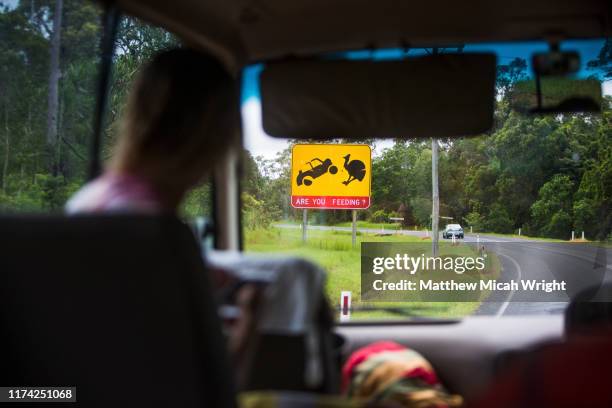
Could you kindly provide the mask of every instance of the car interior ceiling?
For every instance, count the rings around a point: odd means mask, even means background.
[[[325,378],[314,387],[301,377],[308,340],[307,336],[279,336],[272,333],[261,333],[250,353],[250,373],[237,382],[230,370],[232,363],[226,352],[216,302],[198,244],[189,228],[173,217],[81,216],[68,218],[57,216],[0,216],[0,246],[6,251],[0,259],[4,282],[0,287],[1,352],[0,385],[21,381],[34,384],[79,384],[82,406],[235,406],[235,389],[258,390],[276,389],[331,393],[338,392],[337,363],[353,351],[377,340],[391,339],[419,351],[429,359],[449,389],[464,396],[468,403],[482,393],[514,355],[541,343],[562,340],[571,333],[587,330],[591,324],[612,321],[609,303],[584,305],[597,294],[585,292],[572,301],[565,315],[522,317],[471,316],[463,319],[433,322],[426,320],[333,324],[327,303],[318,304],[315,328],[324,334],[316,338],[323,355]],[[299,1],[257,0],[245,2],[206,1],[121,0],[101,2],[108,10],[136,16],[174,32],[187,44],[211,51],[237,72],[251,63],[304,61],[313,55],[341,50],[400,46],[533,39],[602,37],[610,33],[611,4],[605,0],[557,1],[480,1],[477,10],[452,1],[408,3],[398,0],[366,1]],[[241,250],[238,155],[229,157],[215,175],[215,250],[231,252]],[[132,384],[133,390],[108,392],[109,377],[118,384]],[[67,257],[62,250],[66,245],[76,249]],[[138,323],[127,324],[129,315]],[[344,15],[342,24],[338,24],[338,15]],[[47,369],[38,371],[41,361]]]

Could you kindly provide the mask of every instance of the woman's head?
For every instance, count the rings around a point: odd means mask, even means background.
[[[159,54],[141,70],[135,82],[128,99],[119,141],[112,166],[116,170],[142,174],[165,187],[185,190],[191,187],[211,171],[213,167],[238,141],[238,94],[236,82],[219,61],[208,55],[190,49],[172,49]]]

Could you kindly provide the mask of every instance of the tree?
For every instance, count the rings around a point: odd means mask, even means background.
[[[548,237],[567,237],[571,234],[572,222],[571,214],[572,208],[572,199],[574,183],[567,175],[563,175],[557,174],[549,181],[544,184],[539,191],[538,198],[531,207],[532,218],[532,226],[537,229],[538,233]]]
[[[50,160],[52,172],[55,176],[57,173],[57,164],[56,159],[59,106],[59,93],[58,89],[61,72],[60,71],[60,54],[63,4],[63,0],[55,0],[55,6],[53,16],[53,26],[50,44],[50,62],[48,86],[47,125],[46,139],[50,155]]]
[[[516,57],[508,64],[498,65],[497,70],[497,91],[500,96],[508,97],[513,87],[517,82],[526,78],[527,63],[525,59]]]
[[[601,49],[596,59],[587,62],[587,68],[591,70],[599,71],[604,79],[612,79],[612,41],[610,38],[606,38],[606,40]]]

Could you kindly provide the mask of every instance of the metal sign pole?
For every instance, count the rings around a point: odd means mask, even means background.
[[[302,231],[302,242],[305,244],[307,240],[307,226],[308,220],[307,209],[303,209]]]
[[[356,232],[357,230],[356,226],[357,216],[357,212],[356,210],[352,210],[352,247],[355,248],[356,246]]]

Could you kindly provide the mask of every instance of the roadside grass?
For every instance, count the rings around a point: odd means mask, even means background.
[[[543,242],[573,242],[570,241],[559,239],[540,237],[529,236],[525,235],[511,234],[496,233],[480,232],[474,232],[469,234],[472,235],[489,236],[498,237],[517,238],[521,239],[530,240],[535,240]],[[585,240],[584,243],[589,241]]]
[[[385,222],[381,223],[377,223],[369,221],[356,221],[357,228],[376,229],[395,230],[399,230],[402,224],[394,223],[389,223]],[[334,226],[343,227],[352,227],[352,222],[348,221],[350,222],[345,222],[334,224]]]
[[[396,231],[402,229],[416,230],[421,231],[425,229],[418,229],[420,228],[415,229],[414,227],[408,228],[402,228],[401,224],[395,223],[391,223],[385,222],[379,223],[368,221],[357,221],[357,228],[372,229],[378,229],[391,230]],[[352,228],[352,224],[351,220],[350,221],[332,224],[321,224],[311,223],[308,225],[316,226],[345,227]],[[301,221],[296,220],[292,219],[284,219],[273,223],[279,225],[301,225]]]
[[[596,242],[588,240],[576,239],[573,241],[558,239],[542,237],[524,235],[487,232],[476,232],[470,233],[467,231],[470,227],[465,227],[466,234],[474,235],[499,237],[514,238],[529,240],[535,240],[543,242],[575,242],[579,243]],[[357,221],[357,228],[392,231],[406,230],[415,231],[425,231],[425,229],[412,227],[408,228],[401,228],[401,225],[397,223],[391,223],[385,222],[381,223],[377,223],[369,221]],[[352,222],[348,221],[329,225],[325,224],[308,224],[313,226],[326,225],[332,227],[352,227]],[[301,222],[293,219],[284,219],[273,224],[290,225],[301,225]]]
[[[353,305],[381,308],[401,308],[409,315],[437,318],[457,318],[472,314],[478,307],[481,302],[361,302],[361,257],[360,242],[397,242],[428,243],[419,237],[396,235],[379,236],[374,234],[358,233],[356,248],[352,248],[350,231],[309,230],[306,244],[301,243],[301,230],[297,229],[270,228],[268,229],[245,230],[245,253],[270,253],[303,257],[321,265],[328,273],[326,292],[331,305],[339,307],[340,292],[344,290],[351,291]],[[352,317],[360,319],[401,319],[403,315],[386,310],[369,310],[367,311],[353,311]],[[456,247],[455,254],[465,254],[472,249],[464,245]]]

